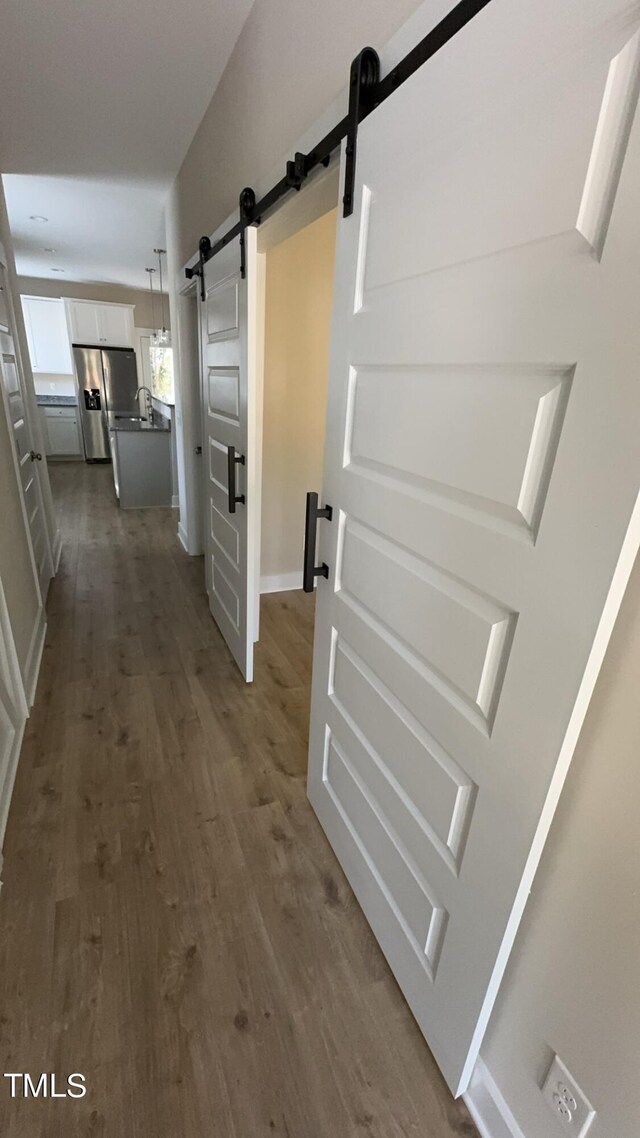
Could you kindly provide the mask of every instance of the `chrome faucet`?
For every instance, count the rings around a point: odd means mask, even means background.
[[[141,385],[136,389],[135,397],[137,400],[139,396],[144,390],[147,394],[146,399],[146,406],[149,423],[153,421],[152,393],[149,388],[145,385]]]

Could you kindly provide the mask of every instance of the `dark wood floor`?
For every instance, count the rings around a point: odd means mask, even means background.
[[[4,1072],[56,1072],[59,1085],[71,1071],[85,1074],[88,1092],[84,1099],[9,1099],[9,1081],[0,1079],[1,1138],[251,1138],[447,1137],[476,1134],[462,1105],[452,1101],[304,795],[313,599],[292,592],[265,598],[255,684],[244,686],[207,610],[201,559],[188,559],[177,543],[171,510],[120,512],[113,499],[110,468],[68,464],[51,470],[64,540],[61,568],[50,592],[48,633],[36,702],[25,739],[5,843],[4,885],[0,901],[0,1050]]]

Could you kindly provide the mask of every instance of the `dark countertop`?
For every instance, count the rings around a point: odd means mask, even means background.
[[[37,404],[43,406],[77,406],[77,397],[73,395],[39,394],[35,396]]]
[[[166,433],[170,431],[171,427],[170,421],[155,411],[151,422],[124,418],[119,420],[113,413],[109,413],[108,418],[108,422],[109,430],[120,432],[129,432]]]

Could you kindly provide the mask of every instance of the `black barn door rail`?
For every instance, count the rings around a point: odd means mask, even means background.
[[[492,0],[462,0],[382,79],[379,74],[379,59],[374,49],[366,46],[353,61],[350,72],[348,114],[307,154],[299,152],[287,162],[285,176],[257,203],[253,191],[245,188],[240,195],[240,219],[214,245],[206,235],[199,242],[199,260],[185,270],[186,278],[201,277],[201,298],[205,297],[204,280],[204,265],[237,236],[241,237],[241,270],[244,277],[244,231],[248,225],[257,224],[287,193],[300,190],[309,174],[319,165],[328,166],[332,155],[346,136],[347,140],[343,202],[343,213],[346,218],[352,213],[358,125],[446,44]]]

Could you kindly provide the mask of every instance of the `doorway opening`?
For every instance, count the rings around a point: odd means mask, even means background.
[[[265,255],[263,403],[262,422],[262,489],[260,555],[260,638],[270,640],[271,627],[277,625],[278,633],[312,642],[315,596],[302,591],[305,503],[306,491],[322,489],[337,214],[335,206],[268,249]],[[260,669],[261,654],[259,650],[255,663]]]

